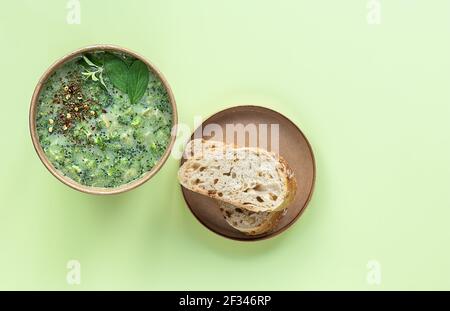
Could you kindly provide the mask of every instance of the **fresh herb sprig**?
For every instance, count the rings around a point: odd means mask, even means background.
[[[85,56],[83,55],[82,57],[85,62],[90,68],[87,68],[85,72],[84,70],[82,73],[85,77],[90,78],[94,81],[100,81],[100,82],[106,89],[106,85],[104,81],[103,76],[104,68],[101,66],[95,64]]]
[[[85,55],[82,57],[88,70],[82,72],[83,75],[95,81],[99,81],[106,89],[106,85],[104,81],[104,75],[107,75],[114,87],[127,94],[132,104],[137,103],[144,95],[148,85],[149,79],[149,71],[146,64],[139,60],[135,60],[129,65],[122,59],[110,53],[105,53],[102,58],[96,57],[97,65]]]

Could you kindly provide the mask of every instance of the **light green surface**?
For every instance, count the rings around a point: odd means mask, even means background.
[[[0,289],[255,289],[450,289],[450,86],[450,1],[383,1],[381,25],[368,25],[366,1],[264,1],[260,0],[196,1],[81,1],[81,25],[66,24],[66,1],[22,1],[2,1],[0,13],[2,111],[0,117],[3,148],[1,155],[0,256]],[[194,115],[207,116],[225,107],[240,104],[257,104],[274,108],[295,121],[309,138],[314,148],[318,170],[316,188],[311,205],[295,226],[274,239],[253,243],[234,242],[215,235],[200,225],[185,206],[176,179],[177,161],[171,158],[154,178],[139,188],[120,196],[100,197],[79,193],[61,184],[42,165],[33,149],[28,131],[29,101],[38,78],[53,61],[74,49],[94,43],[111,43],[130,48],[150,59],[166,76],[176,96],[180,121],[192,125]],[[66,262],[76,258],[81,264],[81,285],[66,284]],[[366,263],[373,259],[381,263],[382,285],[368,285]]]

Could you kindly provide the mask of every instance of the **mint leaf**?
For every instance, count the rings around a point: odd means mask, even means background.
[[[117,88],[123,92],[127,93],[128,89],[127,88],[128,77],[129,71],[128,67],[121,59],[117,57],[109,54],[107,58],[105,54],[104,65],[105,73],[107,74],[112,84]]]
[[[129,98],[132,104],[136,103],[141,99],[145,92],[147,88],[149,81],[149,71],[147,65],[139,60],[134,61],[129,69],[128,80],[127,84],[129,89],[127,89]]]

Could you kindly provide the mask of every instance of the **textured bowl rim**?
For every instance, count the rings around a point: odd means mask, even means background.
[[[172,110],[172,128],[176,127],[178,120],[175,98],[169,84],[166,79],[156,66],[139,54],[126,48],[108,44],[99,44],[97,45],[92,45],[78,49],[64,56],[51,65],[44,73],[39,80],[36,86],[32,96],[29,112],[29,128],[34,148],[44,166],[48,169],[53,176],[66,185],[74,189],[85,193],[102,195],[122,193],[133,189],[143,184],[155,175],[162,167],[168,158],[174,145],[176,137],[175,131],[171,131],[171,139],[163,155],[152,169],[136,180],[118,187],[111,188],[101,187],[93,187],[80,184],[59,172],[50,162],[46,156],[39,141],[36,126],[36,116],[38,104],[38,99],[42,89],[51,74],[62,65],[73,58],[83,53],[95,51],[111,51],[122,52],[131,55],[145,63],[148,67],[160,80],[163,84],[168,94]]]

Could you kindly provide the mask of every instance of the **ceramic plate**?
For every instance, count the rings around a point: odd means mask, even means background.
[[[257,106],[237,106],[220,111],[207,119],[194,133],[191,138],[200,137],[207,139],[221,140],[228,143],[233,143],[238,146],[263,146],[270,151],[278,152],[288,163],[295,175],[297,182],[297,190],[293,202],[289,205],[285,214],[271,232],[253,236],[244,234],[230,226],[223,217],[216,200],[193,192],[182,187],[183,196],[188,206],[196,218],[205,226],[212,231],[227,238],[244,241],[258,240],[272,237],[284,231],[296,221],[305,209],[312,195],[315,179],[315,163],[312,149],[307,139],[298,127],[286,117],[270,109]],[[227,127],[232,130],[246,128],[246,134],[239,139],[237,134],[227,134]],[[252,130],[257,132],[257,139],[250,138]],[[216,134],[222,131],[222,135]],[[185,161],[181,159],[181,164]]]

